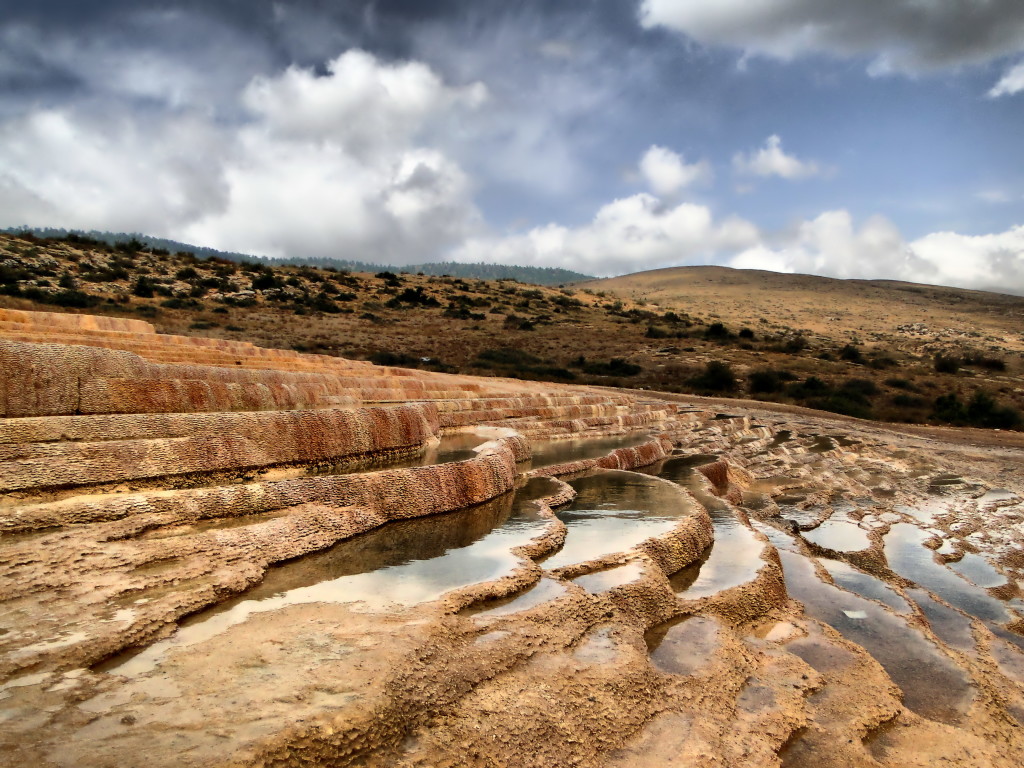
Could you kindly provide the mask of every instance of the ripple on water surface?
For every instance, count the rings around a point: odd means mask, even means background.
[[[565,544],[561,549],[542,562],[542,566],[549,570],[628,550],[647,539],[667,532],[677,525],[680,517],[693,511],[692,501],[672,485],[646,475],[616,470],[599,470],[570,482],[577,492],[576,498],[568,505],[559,509],[556,514],[567,526],[568,532]]]

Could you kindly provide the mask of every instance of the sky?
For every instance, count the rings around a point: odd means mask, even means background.
[[[399,265],[446,260],[561,267],[603,277],[669,266],[707,264],[857,278],[883,278],[1024,293],[1024,1],[1000,0],[446,0],[170,0],[144,3],[126,0],[0,0],[0,227],[25,225],[136,232],[227,250],[279,257],[330,257]]]

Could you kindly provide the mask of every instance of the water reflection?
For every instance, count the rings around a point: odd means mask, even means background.
[[[532,456],[530,463],[533,468],[552,466],[569,462],[601,458],[617,449],[635,447],[651,441],[651,436],[645,432],[635,432],[617,436],[551,441],[539,441],[531,442]]]
[[[557,515],[569,529],[564,547],[543,562],[543,568],[553,569],[598,558],[613,553],[626,551],[645,540],[671,530],[678,522],[678,518],[693,511],[692,502],[671,485],[646,475],[616,470],[599,470],[570,482],[578,493],[572,503],[558,510]]]
[[[184,620],[174,635],[136,654],[124,656],[105,665],[106,671],[129,677],[151,669],[170,649],[202,642],[246,620],[251,615],[296,604],[321,602],[358,603],[363,610],[382,610],[399,608],[437,599],[450,590],[498,578],[512,572],[519,564],[511,549],[526,543],[546,530],[546,519],[540,516],[531,498],[542,491],[538,484],[519,494],[509,493],[488,503],[451,513],[390,523],[383,527],[342,542],[329,549],[270,568],[260,584],[234,598]]]

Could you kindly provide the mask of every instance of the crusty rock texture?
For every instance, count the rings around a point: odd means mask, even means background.
[[[1022,447],[990,447],[899,432],[885,426],[729,406],[729,413],[679,397],[412,371],[220,341],[159,335],[143,321],[0,310],[0,765],[21,766],[903,766],[1018,766],[1024,764],[1024,480]],[[584,491],[597,479],[607,495],[595,500]]]

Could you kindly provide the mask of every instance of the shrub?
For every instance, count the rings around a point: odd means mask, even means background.
[[[941,353],[937,353],[934,358],[934,368],[938,373],[955,374],[959,371],[960,363],[955,357],[945,355]]]
[[[851,344],[847,344],[841,349],[839,354],[840,358],[845,361],[859,363],[863,362],[863,357],[859,348]]]
[[[748,376],[750,393],[764,393],[766,394],[778,392],[783,388],[783,383],[779,376],[777,371],[770,369],[760,369],[752,371]]]
[[[405,289],[387,302],[387,306],[393,308],[400,308],[404,305],[412,306],[433,307],[437,307],[441,306],[440,302],[435,298],[425,293],[422,286],[419,286],[414,289],[410,288]],[[355,298],[354,294],[346,294],[350,295]]]
[[[912,382],[904,378],[895,377],[885,379],[884,384],[893,388],[898,389],[912,391],[917,391],[916,388]]]
[[[879,390],[876,384],[872,381],[866,379],[852,378],[844,382],[841,387],[841,391],[851,394],[855,394],[867,397],[873,396],[878,394]]]
[[[749,328],[743,327],[738,333],[739,338],[743,339],[752,340],[755,338],[755,334],[753,330]]]
[[[732,334],[724,324],[720,322],[715,322],[706,328],[704,335],[706,339],[713,340],[725,340],[731,338]]]
[[[830,385],[817,377],[811,375],[805,381],[793,384],[788,388],[787,393],[792,397],[799,399],[822,395],[831,390]]]
[[[993,397],[978,389],[973,396],[966,409],[966,415],[969,423],[975,426],[996,429],[1019,429],[1022,422],[1021,414],[1013,408],[999,405]]]
[[[711,361],[706,364],[704,371],[689,380],[689,384],[699,390],[714,392],[731,392],[737,390],[738,382],[732,369],[728,364],[721,361]]]
[[[971,353],[963,357],[961,364],[974,367],[979,367],[995,371],[1005,371],[1007,367],[1005,361],[999,358],[989,357],[976,353]]]
[[[133,284],[132,289],[132,293],[136,296],[144,298],[153,298],[155,291],[155,284],[152,279],[145,276],[140,275]]]
[[[927,405],[925,399],[917,396],[901,393],[893,397],[891,402],[895,405],[904,408],[921,408]]]
[[[283,287],[283,283],[272,271],[268,270],[262,272],[251,279],[251,290],[266,290]]]
[[[179,269],[175,274],[176,279],[183,281],[187,281],[197,279],[199,276],[198,270],[190,266]]]
[[[203,306],[201,302],[191,298],[174,297],[161,302],[160,306],[173,309],[190,309],[199,308]]]
[[[642,371],[642,367],[628,362],[622,358],[614,358],[607,362],[588,362],[583,365],[583,369],[587,374],[602,376],[618,376],[629,377],[637,375]]]

